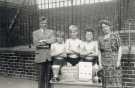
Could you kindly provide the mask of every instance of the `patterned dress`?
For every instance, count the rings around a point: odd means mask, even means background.
[[[121,70],[120,68],[116,68],[117,64],[118,56],[118,52],[120,44],[119,37],[117,34],[112,33],[108,38],[103,38],[99,40],[99,48],[101,52],[101,61],[103,68],[103,80],[102,78],[103,84],[103,88],[122,88],[121,74]]]

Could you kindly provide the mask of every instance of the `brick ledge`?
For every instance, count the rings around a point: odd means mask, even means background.
[[[82,85],[87,86],[100,87],[103,85],[101,84],[94,83],[86,82],[75,81],[71,82],[73,81],[69,82],[62,81],[58,82],[51,82],[53,81],[49,82],[52,84],[63,85]]]
[[[11,47],[5,48],[0,48],[0,52],[6,51],[7,52],[21,51],[24,52],[35,52],[35,48],[33,46],[30,48],[27,46],[19,46],[15,47]],[[129,54],[129,50],[128,46],[122,46],[122,54]],[[131,49],[130,54],[135,54],[135,46],[132,46]]]

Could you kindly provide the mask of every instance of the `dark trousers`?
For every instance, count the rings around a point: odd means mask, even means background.
[[[51,62],[47,61],[46,62],[40,63],[39,62],[40,73],[39,82],[38,80],[39,84],[38,82],[38,88],[50,88],[50,83],[49,83],[51,75],[50,76],[51,70]]]

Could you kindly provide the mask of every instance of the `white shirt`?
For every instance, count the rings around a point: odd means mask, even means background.
[[[70,51],[76,51],[74,52],[80,53],[80,47],[82,43],[83,42],[79,39],[67,39],[65,43],[66,51],[68,53],[73,53]]]
[[[98,54],[98,42],[96,41],[93,41],[89,42],[83,42],[83,45],[81,47],[81,51],[82,49],[81,53],[85,53],[83,52],[87,53],[91,53],[90,52],[96,55]]]
[[[61,44],[56,42],[57,43],[53,43],[51,46],[51,56],[56,56],[60,54],[65,52],[65,45],[66,44],[62,43]]]

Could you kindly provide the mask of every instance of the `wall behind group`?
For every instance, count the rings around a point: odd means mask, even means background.
[[[32,34],[31,34],[34,29],[38,29],[34,27],[38,27],[35,25],[38,25],[36,9],[33,8],[35,8],[34,4],[33,6],[28,6],[25,4],[21,4],[21,5],[17,3],[9,2],[4,2],[0,1],[0,14],[1,12],[0,17],[0,47],[11,47],[21,45],[27,45],[31,44],[32,40]]]
[[[117,1],[118,0],[114,0],[114,1],[99,3],[87,4],[78,6],[68,7],[51,8],[50,9],[40,10],[40,15],[48,16],[47,17],[49,22],[49,26],[51,29],[64,31],[65,32],[65,36],[67,39],[68,35],[68,29],[69,25],[74,24],[78,26],[80,30],[80,37],[82,40],[84,36],[83,33],[85,28],[88,27],[92,27],[96,34],[99,31],[98,29],[99,25],[98,24],[99,20],[104,19],[104,18],[107,19],[111,20],[114,26],[114,30],[118,30],[119,11],[119,7]],[[94,36],[97,37],[96,35]]]
[[[83,39],[84,39],[84,34],[83,32],[86,27],[92,27],[95,31],[95,38],[97,38],[97,34],[101,32],[101,30],[97,27],[99,26],[98,23],[100,19],[105,18],[111,20],[114,28],[113,30],[115,31],[119,30],[124,26],[121,26],[126,20],[130,18],[134,19],[135,17],[134,7],[135,1],[131,0],[123,0],[123,3],[120,3],[121,0],[114,0],[107,2],[98,3],[92,4],[87,4],[78,6],[68,7],[55,8],[45,9],[38,9],[36,5],[35,7],[36,2],[35,1],[31,2],[31,0],[28,2],[35,3],[30,6],[27,6],[27,4],[22,5],[21,10],[13,28],[10,32],[9,30],[9,26],[15,15],[16,15],[17,9],[21,8],[17,6],[16,5],[15,7],[16,3],[6,2],[6,4],[4,1],[2,5],[0,1],[0,14],[1,12],[0,17],[3,20],[0,20],[0,47],[16,46],[21,45],[30,45],[32,42],[32,33],[33,31],[38,29],[39,28],[39,24],[38,17],[41,16],[45,16],[47,17],[49,22],[48,25],[49,28],[55,30],[60,30],[65,32],[65,38],[69,37],[68,34],[68,29],[69,25],[74,24],[78,26],[79,26],[80,32],[80,38]],[[23,0],[20,2],[22,3]],[[125,2],[129,1],[128,2],[128,3]],[[121,8],[121,13],[120,11]],[[126,38],[127,40],[127,35]]]

